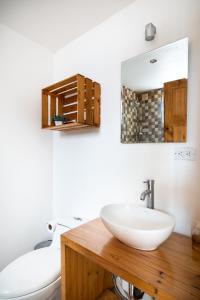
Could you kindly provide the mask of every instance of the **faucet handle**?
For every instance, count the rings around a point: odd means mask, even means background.
[[[148,184],[150,180],[146,180],[144,181],[143,182],[143,183]]]
[[[148,185],[147,186],[148,190],[150,187],[150,180],[149,179],[142,182]]]
[[[147,179],[149,180],[145,180],[143,183],[147,184],[147,188],[150,189],[154,188],[155,180],[151,179]]]

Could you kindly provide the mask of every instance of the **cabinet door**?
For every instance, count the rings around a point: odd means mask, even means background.
[[[187,114],[187,79],[181,79],[173,81],[164,83],[164,138],[165,142],[186,142],[186,136]]]

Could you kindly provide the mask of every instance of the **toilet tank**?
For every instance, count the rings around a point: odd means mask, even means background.
[[[65,232],[69,231],[69,230],[79,226],[89,221],[84,218],[80,217],[71,217],[69,216],[64,219],[60,219],[57,221],[56,222],[55,227],[53,231],[53,235],[52,242],[50,247],[60,248],[61,245],[60,240],[60,236]]]

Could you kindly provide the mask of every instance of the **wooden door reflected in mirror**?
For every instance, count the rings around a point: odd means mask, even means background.
[[[173,81],[164,83],[164,142],[186,142],[186,134],[187,112],[187,79],[181,79]]]

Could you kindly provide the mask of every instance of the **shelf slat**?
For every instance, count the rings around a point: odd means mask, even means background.
[[[83,124],[82,124],[75,122],[70,123],[56,126],[50,126],[43,128],[45,129],[58,131],[62,131],[73,130],[90,127],[94,127],[89,125]]]
[[[72,82],[74,83],[71,83],[62,87],[56,89],[51,91],[50,93],[49,91],[50,96],[51,94],[56,95],[64,95],[64,93],[70,90],[75,90],[73,89],[77,88],[77,82]]]
[[[77,75],[70,77],[58,82],[51,85],[47,87],[42,90],[43,92],[47,92],[47,93],[60,87],[64,87],[63,86],[73,82],[77,80]]]

